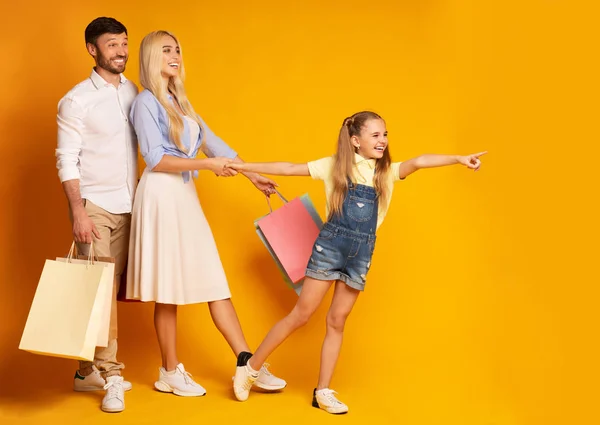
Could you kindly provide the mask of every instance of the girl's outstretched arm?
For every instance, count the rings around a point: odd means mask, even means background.
[[[248,162],[240,163],[232,163],[227,164],[227,167],[242,172],[250,172],[274,175],[287,176],[309,176],[309,169],[306,163],[299,164],[287,162],[252,163]]]
[[[464,156],[456,155],[424,154],[401,163],[399,169],[399,175],[400,179],[403,179],[409,175],[420,169],[446,166],[450,165],[461,164],[476,171],[480,168],[481,164],[479,157],[486,154],[488,152],[486,151]]]

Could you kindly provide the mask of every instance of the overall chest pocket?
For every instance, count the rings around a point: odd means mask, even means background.
[[[374,201],[354,196],[350,196],[347,202],[347,206],[348,216],[355,221],[360,222],[364,222],[368,221],[372,218],[374,209]]]

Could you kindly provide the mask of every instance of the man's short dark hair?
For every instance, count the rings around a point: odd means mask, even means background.
[[[112,34],[120,34],[124,33],[127,34],[127,30],[125,26],[114,18],[106,17],[100,17],[95,19],[86,27],[85,32],[85,38],[86,44],[89,43],[95,45],[98,38],[102,35],[107,33]]]

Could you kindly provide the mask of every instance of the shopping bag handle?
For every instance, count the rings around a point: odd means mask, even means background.
[[[276,189],[275,188],[275,192],[284,203],[288,203],[287,199]],[[270,197],[268,196],[266,196],[266,198],[271,214],[273,211],[270,201]]]
[[[97,259],[97,256],[95,254],[93,240],[90,244],[90,249],[88,253],[88,264],[94,264],[95,259]],[[72,259],[74,254],[76,259],[78,252],[75,242],[76,241],[73,241],[71,247],[67,256],[67,262],[71,262]]]

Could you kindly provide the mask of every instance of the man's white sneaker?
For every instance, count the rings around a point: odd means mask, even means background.
[[[185,370],[184,366],[180,363],[175,369],[174,373],[168,372],[162,367],[159,370],[159,380],[154,385],[157,390],[163,392],[172,393],[179,396],[192,397],[204,396],[206,394],[206,390],[199,384],[194,381],[191,374]]]
[[[107,378],[104,388],[106,391],[105,397],[103,399],[101,407],[104,412],[114,413],[123,411],[125,407],[124,399],[123,380],[122,376],[111,376]]]
[[[73,390],[77,392],[82,392],[99,391],[104,389],[106,382],[100,373],[96,366],[92,366],[93,372],[85,377],[80,374],[77,370],[74,377]],[[123,381],[123,387],[124,391],[128,391],[132,389],[132,384],[128,381]]]
[[[245,401],[248,399],[250,390],[257,379],[258,379],[260,372],[251,370],[248,361],[252,355],[247,352],[241,352],[238,356],[237,365],[233,383],[234,394],[239,401]]]
[[[322,409],[329,413],[334,414],[343,414],[348,412],[348,408],[345,404],[338,400],[335,396],[336,392],[330,389],[326,388],[327,389],[317,390],[315,387],[313,394],[313,400],[312,405],[313,407]]]
[[[270,391],[274,391],[281,390],[286,387],[287,384],[286,381],[273,375],[268,369],[270,365],[268,363],[264,363],[259,372],[258,378],[256,380],[254,384],[255,386],[264,390]]]

